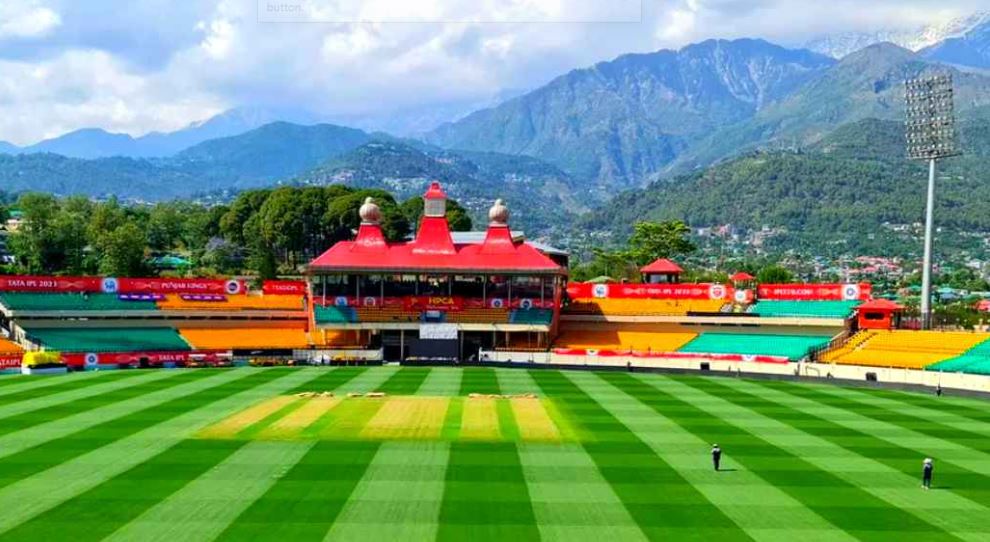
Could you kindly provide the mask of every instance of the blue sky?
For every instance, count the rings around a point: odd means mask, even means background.
[[[986,0],[831,0],[827,2],[788,0],[616,0],[612,3],[594,0],[279,0],[280,4],[303,5],[307,11],[277,23],[259,13],[259,0],[0,0],[0,139],[23,145],[87,126],[140,135],[153,130],[170,131],[236,106],[308,109],[328,118],[349,118],[449,103],[484,103],[504,89],[531,89],[566,71],[625,53],[676,47],[711,37],[761,37],[787,44],[799,44],[823,33],[919,27],[974,12]],[[355,18],[376,22],[347,23]]]

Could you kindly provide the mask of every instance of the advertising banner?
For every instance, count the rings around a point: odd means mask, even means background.
[[[422,311],[426,310],[447,311],[459,311],[464,309],[464,302],[463,298],[452,296],[411,296],[404,298],[405,309],[409,311]]]
[[[872,290],[870,283],[848,284],[834,283],[832,284],[763,284],[758,287],[758,298],[764,300],[811,301],[815,300],[826,301],[830,300],[839,301],[844,300],[848,301],[857,300],[865,301],[871,298]]]
[[[586,283],[570,283],[567,287],[567,293],[571,299],[605,298],[680,299],[692,299],[696,300],[713,299],[730,299],[733,293],[731,285],[703,283],[695,284],[637,284],[603,283],[594,284]]]
[[[62,353],[62,358],[66,365],[73,367],[90,367],[94,368],[99,365],[137,365],[143,360],[152,365],[158,365],[166,363],[187,363],[193,360],[206,363],[214,363],[227,355],[225,351],[188,351],[174,352],[153,351],[149,352],[102,353]]]
[[[307,283],[302,281],[293,281],[267,280],[262,283],[262,290],[264,294],[271,295],[304,295],[307,291]]]
[[[247,289],[244,281],[236,279],[227,280],[219,279],[153,278],[122,278],[116,279],[108,278],[103,280],[105,287],[109,281],[115,281],[116,292],[123,293],[167,293],[190,294],[219,294],[234,295],[246,293]]]
[[[0,355],[0,370],[6,370],[11,369],[20,368],[22,363],[22,354],[17,354],[15,355]]]
[[[91,292],[96,293],[102,291],[102,280],[98,277],[63,277],[41,276],[0,276],[0,291],[71,293]]]

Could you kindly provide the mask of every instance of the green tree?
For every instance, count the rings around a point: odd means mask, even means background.
[[[9,249],[15,257],[21,270],[28,273],[52,273],[61,271],[66,257],[54,224],[60,209],[58,200],[52,194],[28,193],[19,198],[17,205],[21,212],[23,221],[19,229],[9,237]]]
[[[127,222],[112,230],[102,234],[98,245],[99,257],[99,272],[104,275],[117,276],[137,276],[147,273],[144,263],[147,240],[144,231],[134,222]]]
[[[174,202],[158,203],[150,209],[146,233],[150,249],[158,251],[167,251],[173,249],[181,242],[187,217],[191,210],[189,206]]]
[[[789,283],[796,281],[793,273],[787,269],[778,265],[770,265],[761,269],[756,276],[758,283],[776,284]]]
[[[633,233],[629,240],[626,255],[631,262],[639,266],[645,265],[659,258],[672,258],[692,253],[698,248],[689,238],[691,230],[684,222],[677,220],[658,222],[637,222],[634,226]]]

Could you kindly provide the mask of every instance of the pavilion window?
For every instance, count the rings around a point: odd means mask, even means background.
[[[542,293],[543,281],[540,277],[520,276],[512,277],[511,287],[511,291],[513,299],[531,299],[536,300],[541,299]]]
[[[418,283],[418,295],[423,296],[446,296],[450,295],[450,290],[451,286],[449,277],[441,275],[420,275]]]
[[[322,278],[323,292],[321,292],[323,298],[333,298],[339,296],[347,296],[354,295],[355,287],[350,275],[324,275]]]
[[[362,297],[382,297],[382,291],[383,277],[380,275],[361,275],[358,280],[360,295]]]
[[[484,278],[480,276],[454,276],[452,283],[452,295],[468,298],[484,298]]]
[[[388,277],[384,282],[384,297],[403,297],[416,295],[418,277],[415,275],[393,275]]]
[[[486,284],[486,299],[495,299],[497,298],[508,299],[509,293],[509,282],[508,277],[501,275],[493,275],[488,277],[488,281]]]

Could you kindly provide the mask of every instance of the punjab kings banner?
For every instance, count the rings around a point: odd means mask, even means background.
[[[183,351],[179,352],[159,351],[151,351],[147,352],[105,353],[63,353],[62,358],[66,365],[74,367],[89,367],[94,368],[99,365],[106,365],[137,364],[144,360],[153,365],[168,363],[188,363],[192,361],[198,361],[206,363],[215,363],[228,356],[225,351]]]
[[[568,296],[572,299],[603,298],[682,299],[707,300],[730,299],[733,293],[730,285],[702,283],[696,284],[636,284],[602,283],[595,284],[583,283],[570,283],[567,287]]]
[[[236,279],[227,280],[219,279],[152,278],[123,278],[117,279],[108,278],[103,279],[104,291],[119,293],[168,293],[191,294],[223,294],[230,295],[243,294],[247,291],[244,281]],[[115,290],[108,289],[108,281],[112,281]]]
[[[819,300],[824,301],[833,300],[838,301],[842,300],[849,301],[859,300],[864,301],[871,298],[872,288],[870,283],[848,284],[763,284],[758,287],[758,298],[764,300],[807,301]]]
[[[300,281],[291,281],[265,280],[262,285],[262,290],[264,294],[273,295],[304,295],[307,291],[307,283]]]
[[[98,277],[64,277],[42,276],[0,276],[0,291],[45,292],[75,293],[90,292],[102,292],[102,279]]]

